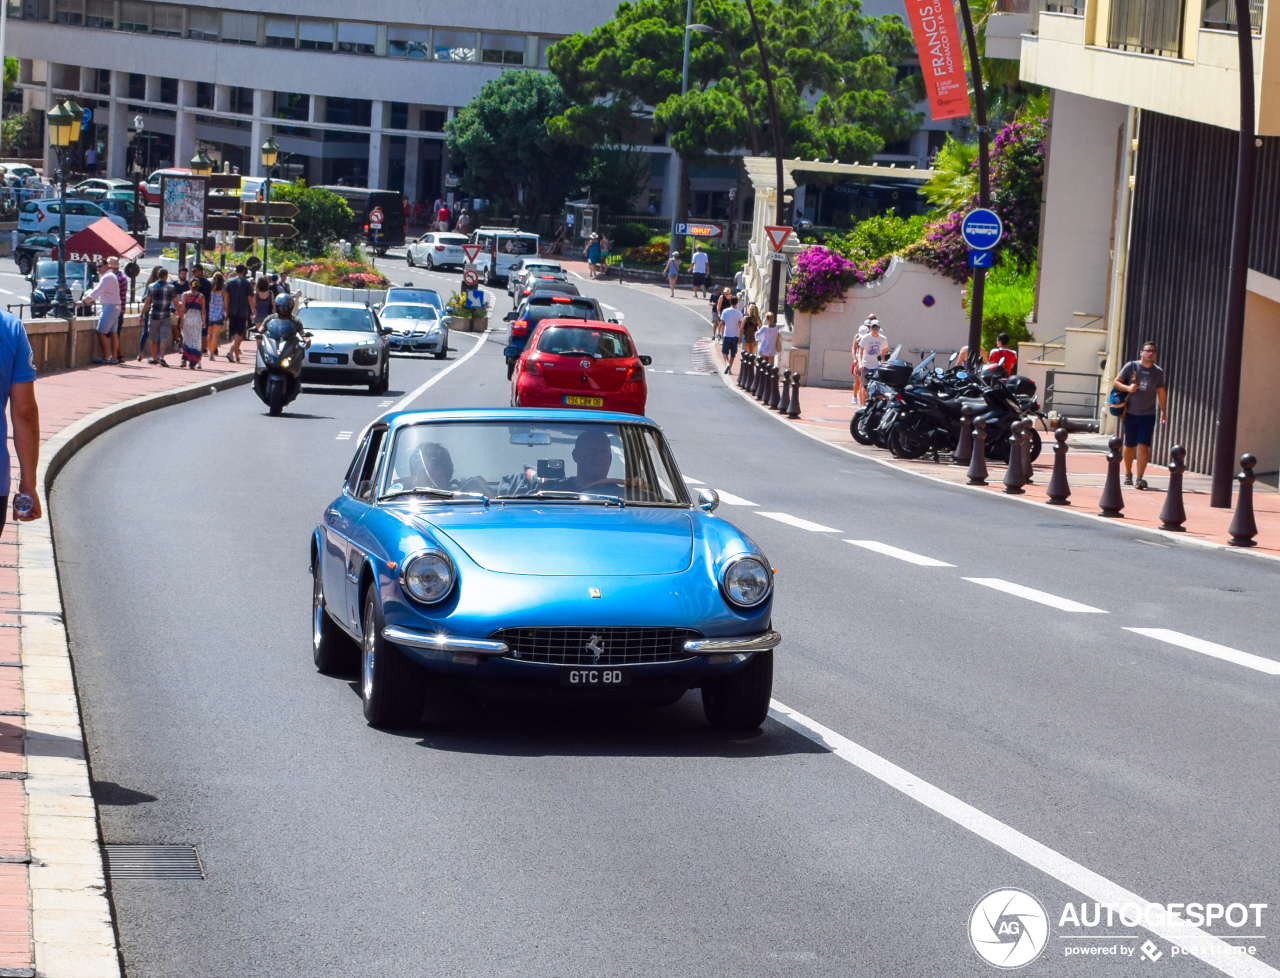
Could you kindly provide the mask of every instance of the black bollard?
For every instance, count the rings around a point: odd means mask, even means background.
[[[1015,421],[1012,426],[1010,432],[1008,461],[1005,474],[1002,481],[1004,487],[1003,491],[1007,494],[1023,494],[1024,475],[1022,469],[1022,463],[1023,453],[1022,449],[1023,439],[1027,437],[1024,421]]]
[[[1120,477],[1120,466],[1122,459],[1122,439],[1114,435],[1108,442],[1109,451],[1106,457],[1108,464],[1106,479],[1100,501],[1100,511],[1098,515],[1111,518],[1122,518],[1124,505]]]
[[[1047,491],[1048,503],[1052,505],[1070,505],[1069,498],[1071,494],[1066,471],[1066,457],[1068,450],[1067,442],[1068,434],[1065,428],[1060,427],[1055,430],[1054,434],[1055,440],[1053,469]]]
[[[792,375],[790,368],[783,371],[783,379],[782,392],[776,410],[781,414],[785,415],[788,412],[791,395]]]
[[[798,371],[793,371],[792,378],[792,387],[791,396],[786,413],[787,418],[792,419],[798,419],[801,415],[801,407],[799,389],[801,385],[801,379]]]
[[[1172,532],[1185,532],[1186,513],[1182,497],[1183,474],[1186,469],[1185,459],[1187,454],[1186,448],[1175,444],[1170,450],[1171,461],[1167,467],[1170,474],[1166,498],[1160,514],[1161,529]]]
[[[973,425],[972,408],[967,404],[962,407],[959,438],[953,454],[953,462],[958,465],[968,465],[971,459],[973,450],[972,439],[972,429]]]
[[[752,375],[749,383],[746,389],[749,394],[753,396],[757,394],[761,376],[765,367],[763,361],[757,358],[753,364]]]
[[[743,352],[739,361],[739,368],[736,382],[739,389],[742,388],[746,377],[749,361],[751,354],[748,352]]]
[[[1034,419],[1025,419],[1021,447],[1021,466],[1024,485],[1033,483],[1033,469],[1031,453],[1032,436],[1035,428]]]
[[[749,354],[750,359],[747,363],[746,375],[740,386],[745,390],[750,390],[754,380],[757,361],[757,355],[753,353]]]
[[[763,399],[766,386],[771,365],[767,361],[761,365],[756,383],[753,390],[753,395],[758,402]]]
[[[766,373],[759,400],[767,407],[776,377],[778,367],[774,364],[770,364]]]
[[[776,410],[780,400],[779,378],[781,374],[781,367],[775,367],[771,372],[771,382],[766,403],[767,407],[772,410]]]
[[[986,422],[984,418],[980,417],[974,420],[973,448],[971,460],[966,474],[968,485],[986,486],[987,482],[988,472],[985,461],[985,448],[986,436],[985,432]]]
[[[1254,471],[1257,461],[1256,457],[1247,453],[1241,456],[1240,462],[1242,469],[1235,478],[1239,485],[1236,509],[1229,530],[1230,536],[1229,545],[1240,547],[1255,547],[1258,532],[1253,506],[1253,487],[1256,477]]]

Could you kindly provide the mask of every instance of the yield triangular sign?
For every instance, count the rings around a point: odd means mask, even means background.
[[[766,226],[765,229],[774,251],[780,251],[788,238],[792,232],[792,228],[787,226]]]
[[[464,253],[468,262],[474,262],[482,249],[482,246],[478,244],[466,244],[462,246]]]

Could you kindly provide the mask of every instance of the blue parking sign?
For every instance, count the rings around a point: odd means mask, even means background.
[[[989,250],[995,247],[1003,236],[1003,228],[1001,220],[997,214],[987,208],[976,208],[964,216],[961,227],[962,236],[969,247],[976,250]]]
[[[483,290],[467,290],[465,300],[465,307],[471,309],[480,309],[485,308],[485,295]]]
[[[989,250],[983,250],[971,249],[968,253],[968,266],[971,268],[979,268],[988,269],[993,267],[993,252]]]

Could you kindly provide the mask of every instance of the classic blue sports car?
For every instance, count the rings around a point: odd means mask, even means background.
[[[365,717],[373,726],[411,727],[422,714],[428,684],[451,676],[477,685],[563,688],[565,695],[607,696],[670,704],[691,688],[700,688],[706,717],[716,728],[756,729],[766,717],[772,686],[773,650],[781,638],[771,627],[773,571],[768,561],[747,535],[712,514],[719,501],[713,490],[703,490],[694,504],[659,428],[644,417],[574,410],[486,409],[408,412],[385,416],[368,429],[349,468],[342,493],[327,507],[312,539],[314,660],[322,673],[360,673]]]

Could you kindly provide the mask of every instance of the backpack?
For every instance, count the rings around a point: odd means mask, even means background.
[[[1129,392],[1121,391],[1113,387],[1109,395],[1107,402],[1109,411],[1112,416],[1120,418],[1124,416],[1127,409],[1127,401],[1129,396]],[[1117,379],[1122,374],[1127,367],[1133,364],[1133,360],[1125,364],[1117,375]]]

